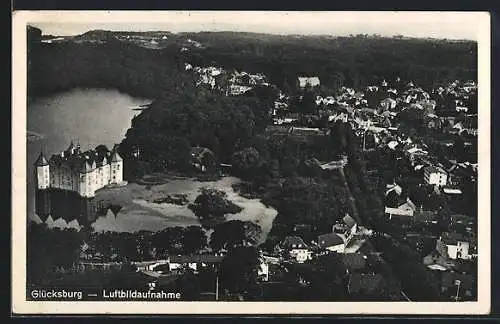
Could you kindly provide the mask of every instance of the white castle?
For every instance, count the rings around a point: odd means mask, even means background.
[[[35,163],[36,169],[36,182],[38,190],[53,188],[77,192],[81,197],[94,197],[95,191],[108,185],[113,184],[119,184],[123,183],[123,160],[116,150],[109,151],[105,146],[101,145],[94,150],[90,150],[85,152],[80,152],[80,145],[74,145],[72,141],[68,149],[52,156],[48,162],[41,151]]]

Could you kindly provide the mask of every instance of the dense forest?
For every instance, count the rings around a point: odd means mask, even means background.
[[[191,82],[186,74],[179,73],[177,55],[177,48],[168,48],[163,51],[153,51],[129,44],[123,43],[114,38],[110,38],[106,43],[81,43],[69,42],[54,44],[38,42],[34,40],[28,43],[28,90],[31,95],[38,96],[80,87],[113,88],[134,96],[149,98],[157,98],[164,90],[181,86],[185,82]]]
[[[114,32],[86,33],[85,37],[104,41],[100,43],[83,43],[67,42],[55,44],[40,43],[40,33],[35,29],[30,29],[29,58],[30,63],[29,78],[29,89],[32,94],[44,94],[80,86],[95,87],[112,87],[133,95],[155,98],[182,74],[184,62],[204,66],[216,64],[228,69],[235,69],[265,73],[272,83],[286,90],[293,90],[297,75],[316,75],[320,77],[323,86],[336,88],[343,85],[357,87],[386,78],[391,79],[397,76],[409,80],[413,80],[424,87],[430,87],[445,80],[464,79],[476,79],[477,67],[477,43],[470,41],[451,42],[444,40],[387,38],[370,36],[342,37],[316,36],[285,36],[247,33],[212,32],[169,34],[169,42],[162,50],[152,50],[119,41]],[[191,48],[187,51],[180,50],[188,39],[199,41],[204,46]]]
[[[432,87],[435,83],[449,79],[476,79],[477,44],[473,42],[451,42],[444,40],[386,38],[360,35],[355,37],[302,36],[285,36],[242,33],[211,33],[207,32],[185,35],[206,45],[206,48],[192,50],[186,54],[187,60],[199,66],[215,62],[225,67],[265,73],[275,85],[286,88],[295,86],[296,75],[318,75],[323,85],[330,87],[342,85],[358,87],[383,79],[392,79],[397,76],[407,80],[413,80],[425,87]]]

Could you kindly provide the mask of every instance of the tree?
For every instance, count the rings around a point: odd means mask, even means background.
[[[157,255],[164,256],[168,255],[170,253],[177,253],[181,252],[182,242],[185,229],[182,227],[168,227],[156,233],[155,232],[152,238],[152,247],[157,250]]]
[[[183,248],[184,253],[191,254],[199,251],[207,246],[207,238],[205,232],[201,226],[189,226],[184,232],[181,240]]]
[[[405,128],[410,130],[413,129],[415,130],[415,133],[422,130],[422,129],[426,128],[426,117],[425,110],[412,106],[410,106],[399,113],[397,117],[398,119]]]
[[[202,188],[200,193],[193,203],[188,206],[203,223],[204,221],[206,226],[212,223],[216,224],[225,220],[225,215],[238,213],[242,211],[241,207],[228,200],[225,192],[219,190],[208,188]]]
[[[342,72],[338,71],[334,73],[333,78],[333,88],[336,93],[341,88],[342,88],[344,84],[345,78],[344,74]]]
[[[199,296],[201,292],[200,279],[197,275],[195,275],[191,269],[186,269],[181,275],[175,282],[176,291],[182,292],[182,299],[186,301],[192,301],[199,300]]]
[[[262,231],[260,226],[249,221],[231,220],[217,225],[211,235],[210,244],[213,250],[229,249],[235,246],[244,246],[249,244],[254,245],[259,241]]]
[[[255,285],[256,285],[258,276],[258,268],[260,264],[260,259],[258,251],[255,247],[237,247],[230,250],[229,251],[222,261],[220,267],[220,278],[222,286],[232,292],[243,293],[247,291]]]
[[[345,268],[342,262],[340,254],[328,254],[327,255],[321,256],[311,262],[309,269],[301,274],[306,281],[310,282],[310,292],[312,300],[345,300],[346,295],[344,285]]]
[[[232,157],[233,167],[236,173],[240,176],[247,179],[252,179],[260,164],[261,164],[261,160],[259,152],[253,147],[249,147],[239,151],[235,152]]]
[[[306,89],[303,93],[302,99],[300,100],[299,105],[299,111],[306,114],[316,112],[316,105],[315,98],[316,100],[314,93],[312,89]]]
[[[81,246],[83,245],[83,234],[73,229],[48,229],[45,224],[36,224],[30,223],[28,227],[27,238],[27,270],[28,282],[31,284],[39,284],[51,277],[57,270],[70,270],[78,260],[80,253]]]
[[[454,145],[453,145],[455,156],[458,162],[462,162],[464,160],[465,152],[465,147],[464,140],[458,135],[456,135],[454,139]]]

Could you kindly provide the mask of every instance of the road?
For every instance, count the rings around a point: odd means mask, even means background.
[[[348,199],[350,207],[351,213],[352,211],[352,216],[356,221],[358,224],[358,226],[363,224],[362,223],[361,218],[360,218],[358,209],[357,208],[356,200],[353,195],[349,185],[346,178],[344,170],[344,167],[342,167],[338,169],[341,176],[341,178],[347,191],[348,195]]]

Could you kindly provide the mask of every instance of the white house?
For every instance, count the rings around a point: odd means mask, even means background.
[[[396,107],[397,103],[398,102],[394,99],[390,98],[386,98],[380,102],[380,106],[386,110],[394,109]]]
[[[297,262],[302,263],[312,258],[312,252],[308,248],[308,247],[302,239],[301,237],[295,236],[287,236],[283,242],[282,241],[281,247],[287,252],[289,256],[297,261]]]
[[[445,186],[447,183],[447,173],[442,168],[434,166],[429,166],[424,168],[424,179],[427,184],[435,185],[440,186]]]
[[[220,263],[223,258],[222,256],[210,255],[188,255],[190,256],[182,255],[176,256],[170,256],[167,260],[163,260],[149,265],[147,266],[147,270],[154,271],[159,266],[164,265],[168,265],[168,271],[177,271],[184,268],[188,268],[194,271],[198,271],[202,268]]]
[[[263,258],[261,258],[259,267],[257,273],[259,277],[262,281],[268,281],[269,279],[269,266],[265,259]]]
[[[310,87],[316,87],[320,85],[320,79],[317,77],[298,77],[297,82],[299,88],[305,88],[309,86]]]
[[[452,259],[469,259],[473,256],[469,253],[470,243],[468,239],[464,236],[458,233],[454,232],[444,232],[439,239],[436,244],[436,248],[441,254],[446,256]]]

